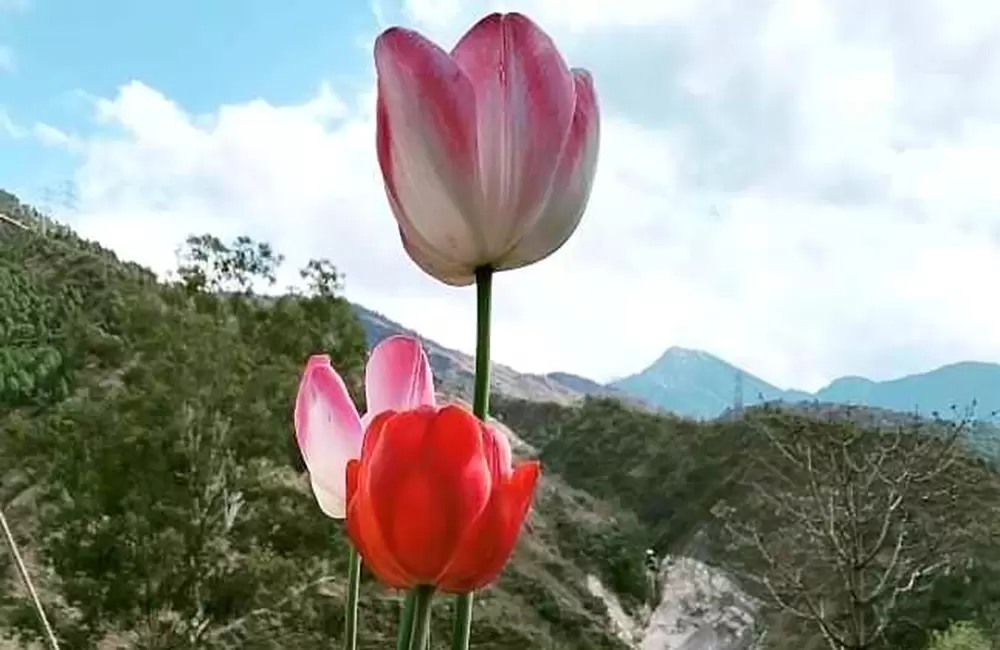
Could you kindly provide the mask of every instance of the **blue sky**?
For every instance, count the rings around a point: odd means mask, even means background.
[[[541,263],[497,278],[496,359],[526,371],[564,370],[603,379],[638,371],[671,345],[705,349],[781,385],[815,389],[841,374],[888,378],[963,359],[1000,361],[1000,306],[989,300],[1000,265],[1000,3],[945,0],[468,0],[172,0],[0,0],[0,185],[47,207],[81,233],[164,274],[174,266],[174,248],[187,234],[210,231],[226,239],[244,234],[271,242],[290,259],[286,279],[310,257],[328,257],[345,273],[348,296],[454,348],[472,349],[474,314],[470,291],[444,287],[425,277],[404,255],[387,207],[374,155],[372,42],[390,24],[413,26],[446,47],[490,10],[523,10],[552,35],[570,64],[590,69],[602,108],[601,156],[592,200],[580,228],[564,249]]]
[[[83,95],[111,96],[121,84],[136,78],[168,95],[194,113],[209,113],[221,104],[234,104],[261,97],[279,103],[303,102],[313,96],[321,80],[347,87],[356,82],[364,83],[372,54],[358,37],[376,30],[375,16],[364,2],[301,0],[278,2],[271,0],[183,0],[136,2],[129,0],[19,0],[0,0],[9,4],[7,11],[0,10],[0,43],[12,53],[13,69],[0,76],[0,97],[10,120],[56,124],[69,131],[86,131],[94,127]],[[0,157],[0,177],[19,191],[31,196],[73,170],[64,152],[49,149],[36,140],[25,139],[10,153]]]

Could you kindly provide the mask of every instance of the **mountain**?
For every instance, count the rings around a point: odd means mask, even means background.
[[[702,419],[717,417],[733,407],[740,392],[744,406],[777,401],[792,403],[817,401],[823,403],[851,404],[883,408],[901,412],[937,413],[944,417],[965,417],[972,404],[976,405],[974,414],[980,418],[989,418],[1000,409],[1000,364],[977,362],[960,362],[926,372],[885,381],[876,381],[856,376],[838,378],[815,393],[794,389],[782,389],[707,352],[672,346],[649,367],[640,372],[609,384],[613,388],[656,406],[679,414]]]
[[[951,364],[927,372],[910,375],[891,380],[878,382],[859,377],[847,377],[838,379],[816,393],[816,398],[823,401],[869,405],[906,412],[916,410],[928,414],[935,412],[947,417],[954,409],[960,417],[975,403],[975,416],[982,418],[989,418],[1000,409],[1000,364],[969,361]]]
[[[679,347],[671,347],[651,365],[641,372],[611,383],[610,386],[648,403],[676,413],[702,419],[716,417],[733,405],[738,387],[742,390],[744,404],[751,405],[765,401],[798,401],[812,398],[809,394],[801,391],[785,391],[707,352]]]

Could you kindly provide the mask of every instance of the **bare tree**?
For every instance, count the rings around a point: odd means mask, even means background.
[[[960,439],[964,426],[940,420],[858,424],[849,413],[821,420],[768,408],[747,420],[752,431],[759,434],[748,449],[743,498],[715,508],[735,570],[774,609],[793,618],[820,635],[831,650],[865,650],[878,647],[904,599],[929,585],[932,580],[964,560],[963,550],[972,520],[977,517],[970,490],[979,485],[972,473],[989,472],[988,465],[972,456]]]

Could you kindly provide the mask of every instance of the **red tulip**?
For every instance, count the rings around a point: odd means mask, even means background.
[[[476,267],[489,266],[496,270],[514,269],[541,260],[562,246],[578,226],[591,192],[599,146],[599,112],[592,79],[585,70],[569,69],[551,39],[526,16],[494,13],[482,19],[462,37],[450,54],[416,32],[398,27],[388,29],[375,42],[375,61],[378,79],[377,148],[387,196],[408,255],[426,272],[448,285],[471,285]]]
[[[366,434],[360,460],[352,460],[347,467],[348,533],[366,564],[384,584],[401,589],[427,583],[444,591],[460,593],[477,589],[495,581],[509,557],[529,509],[540,469],[538,462],[526,462],[512,469],[510,446],[506,438],[459,406],[427,407],[401,412],[386,412],[374,418]]]

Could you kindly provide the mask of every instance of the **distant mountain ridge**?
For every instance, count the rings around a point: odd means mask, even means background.
[[[975,416],[987,419],[1000,410],[1000,364],[966,361],[891,380],[876,381],[856,376],[841,377],[815,393],[796,389],[782,389],[708,352],[675,346],[667,349],[655,362],[640,372],[606,384],[571,373],[555,372],[544,374],[521,373],[505,365],[494,363],[492,367],[492,389],[509,397],[569,404],[588,396],[614,397],[645,408],[661,409],[696,419],[711,419],[727,413],[741,396],[744,407],[766,402],[848,404],[876,407],[906,413],[917,411],[928,416],[936,411],[943,417],[964,416],[971,405],[976,403]],[[353,309],[363,326],[370,347],[387,336],[404,333],[416,336],[424,342],[437,380],[443,391],[470,400],[474,374],[473,356],[444,346],[370,309],[354,303]]]
[[[642,371],[611,383],[613,387],[655,406],[695,418],[714,418],[731,408],[740,396],[745,406],[774,401],[795,403],[809,401],[870,406],[902,412],[939,413],[942,417],[963,416],[975,405],[974,416],[987,419],[1000,410],[1000,364],[968,361],[946,365],[933,370],[884,381],[876,381],[856,376],[838,378],[815,393],[794,389],[781,389],[750,373],[706,352],[671,346],[659,359]]]

